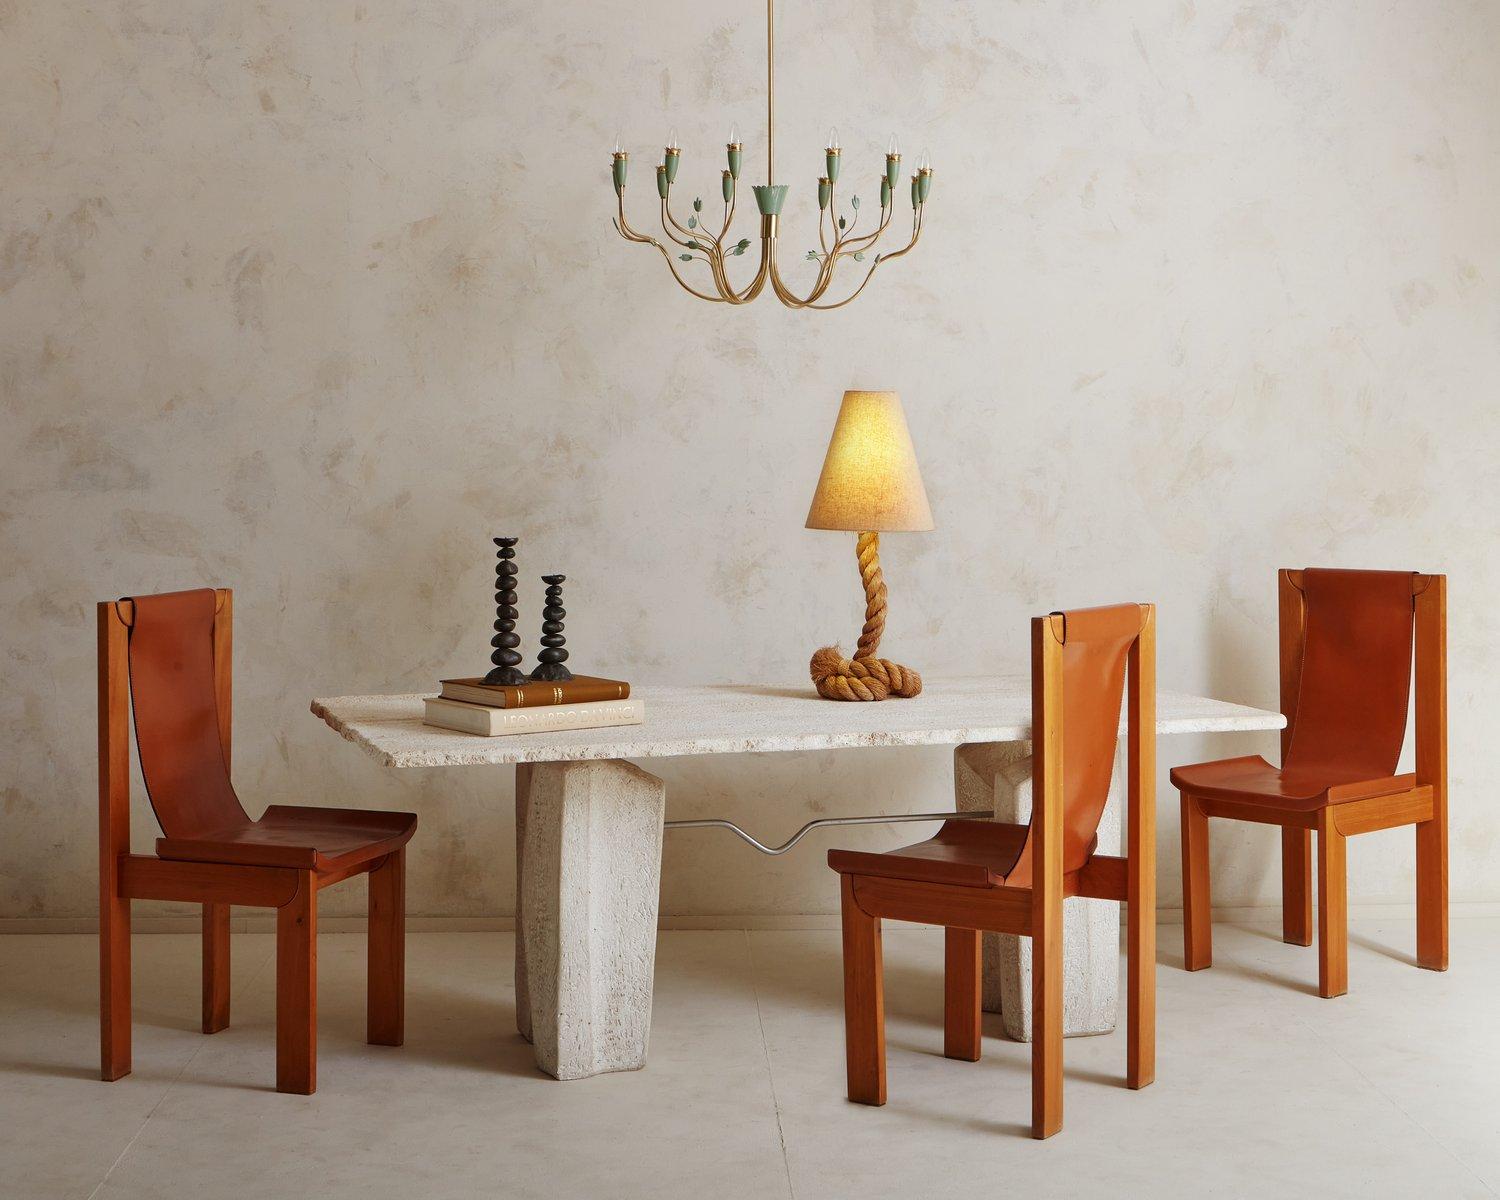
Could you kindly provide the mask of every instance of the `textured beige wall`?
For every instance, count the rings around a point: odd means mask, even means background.
[[[1494,901],[1496,839],[1500,446],[1500,4],[1415,0],[1391,4],[785,0],[781,45],[781,177],[794,181],[784,244],[805,249],[823,129],[839,122],[850,179],[873,178],[889,128],[939,166],[925,243],[844,312],[801,316],[770,302],[723,312],[679,294],[652,253],[612,233],[606,156],[617,124],[637,154],[631,192],[641,222],[650,214],[652,148],[675,121],[687,149],[682,181],[714,194],[725,128],[739,120],[753,179],[763,150],[762,29],[755,3],[120,0],[92,5],[0,0],[0,613],[0,917],[87,915],[95,889],[93,600],[206,582],[238,588],[237,782],[250,810],[281,800],[410,808],[422,814],[409,885],[415,914],[500,915],[512,906],[512,779],[504,769],[389,773],[337,740],[306,712],[311,695],[418,688],[485,662],[493,532],[520,534],[525,632],[534,636],[543,570],[566,570],[575,665],[641,682],[798,679],[813,647],[858,629],[852,538],[800,528],[841,390],[850,385],[902,391],[939,524],[936,533],[888,538],[889,651],[933,674],[1023,669],[1027,615],[1059,605],[1146,598],[1161,605],[1161,683],[1274,706],[1274,568],[1308,564],[1413,567],[1451,573],[1454,897]],[[671,816],[726,814],[778,838],[811,815],[945,804],[950,757],[936,750],[685,760],[664,765]],[[819,837],[783,860],[763,860],[724,834],[691,831],[668,841],[664,913],[825,913],[835,900]],[[1277,895],[1274,833],[1226,826],[1214,832],[1218,900],[1246,904]],[[1409,834],[1362,838],[1350,857],[1355,902],[1404,901],[1413,890]],[[1162,760],[1273,749],[1274,737],[1164,742]],[[1175,806],[1163,792],[1163,904],[1178,902]],[[893,844],[900,830],[837,836],[838,843]],[[149,846],[149,810],[137,803],[137,840]]]

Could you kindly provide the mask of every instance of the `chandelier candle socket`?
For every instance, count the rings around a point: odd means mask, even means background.
[[[857,557],[866,599],[865,620],[853,659],[846,659],[837,646],[823,647],[813,654],[809,670],[818,693],[827,699],[877,702],[890,696],[915,697],[923,686],[918,672],[876,655],[886,621],[887,593],[878,557],[880,531],[930,531],[934,524],[899,397],[895,392],[850,391],[845,392],[805,527],[858,532]]]
[[[683,156],[673,129],[655,173],[662,228],[668,243],[633,228],[625,216],[624,200],[630,155],[616,143],[611,174],[619,208],[614,225],[623,238],[658,249],[679,286],[700,299],[737,305],[755,300],[769,284],[776,297],[788,307],[827,310],[842,307],[860,294],[881,264],[907,254],[917,243],[932,182],[931,162],[925,152],[917,172],[911,176],[911,232],[905,246],[880,253],[871,253],[893,219],[902,159],[895,136],[891,137],[883,172],[878,178],[879,222],[867,232],[858,232],[860,197],[851,194],[847,214],[840,212],[837,190],[843,154],[836,127],[829,131],[824,157],[825,173],[817,179],[819,249],[808,249],[805,260],[818,265],[812,287],[799,296],[781,278],[776,255],[779,222],[789,185],[774,183],[774,0],[767,1],[767,182],[751,188],[760,219],[760,261],[755,275],[744,288],[736,288],[729,278],[727,258],[743,256],[751,246],[750,238],[731,236],[744,148],[733,125],[726,145],[727,167],[722,174],[723,214],[715,232],[703,214],[703,198],[695,197],[691,214],[681,221],[671,210],[671,195]],[[846,258],[862,264],[868,256],[872,260],[851,291],[840,299],[827,299],[838,265]],[[678,264],[704,263],[708,269],[708,284],[696,286],[685,278]]]

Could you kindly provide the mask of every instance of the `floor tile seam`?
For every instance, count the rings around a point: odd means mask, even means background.
[[[750,980],[760,1034],[768,1087],[772,1103],[788,1196],[795,1200],[796,1194],[793,1183],[780,1103],[778,1098],[770,1052],[759,996],[759,989],[756,977],[756,966],[750,930],[743,930],[743,935],[748,964],[750,968]]]

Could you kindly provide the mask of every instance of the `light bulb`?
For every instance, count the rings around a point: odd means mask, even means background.
[[[896,133],[893,132],[890,136],[887,152],[887,156],[894,156],[899,157],[900,153],[900,148],[898,139]]]
[[[677,130],[674,125],[669,131],[666,144],[668,149],[678,149]]]
[[[925,147],[919,159],[918,166],[918,171],[927,171],[931,169],[930,151]]]
[[[826,148],[830,150],[837,150],[841,148],[838,136],[838,130],[836,126],[832,126],[829,131],[826,144]]]
[[[730,146],[740,144],[740,137],[737,123],[732,122],[729,130],[727,142]]]
[[[613,154],[617,155],[622,152],[621,140],[619,131],[617,131],[614,142]]]

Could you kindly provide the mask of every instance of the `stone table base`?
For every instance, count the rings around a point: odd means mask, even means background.
[[[1114,901],[1074,897],[1064,900],[1063,972],[1064,976],[1064,1035],[1075,1036],[1113,1032],[1117,1020],[1118,992],[1120,905]],[[1030,742],[963,744],[954,751],[955,806],[962,811],[993,809],[995,821],[1026,824],[1031,818],[1032,760]],[[1019,1041],[1030,1041],[1032,1025],[1031,938],[987,932],[983,936],[983,1008],[1001,1015],[1006,1036]],[[1121,763],[1118,752],[1108,798],[1098,829],[1098,851],[1107,854],[1119,854],[1122,802],[1120,793]]]
[[[539,1067],[562,1081],[645,1066],[649,1041],[665,798],[664,782],[625,761],[601,760],[517,766],[517,928],[515,973],[517,1023],[521,1033],[532,1042]]]

